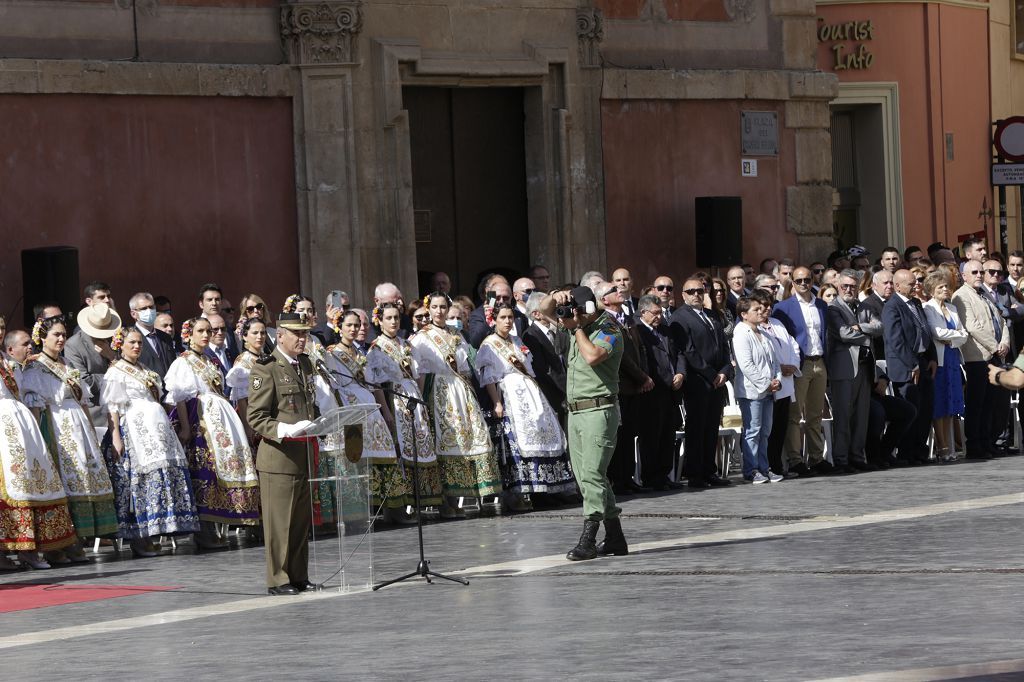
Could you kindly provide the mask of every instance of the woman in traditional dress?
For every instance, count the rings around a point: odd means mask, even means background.
[[[336,387],[345,405],[378,403],[380,410],[369,415],[363,426],[363,457],[371,459],[370,490],[372,503],[375,508],[384,507],[386,520],[395,521],[395,510],[402,506],[407,494],[411,494],[411,486],[404,480],[398,467],[395,449],[390,427],[393,422],[391,411],[381,389],[365,387],[365,370],[367,359],[355,346],[361,323],[360,316],[353,310],[345,312],[341,320],[340,342],[330,347],[327,359],[327,365],[337,378]]]
[[[129,539],[133,555],[140,557],[155,557],[159,551],[148,538],[166,535],[193,533],[200,529],[185,453],[161,403],[162,383],[159,375],[138,363],[145,337],[137,327],[121,328],[110,344],[121,356],[104,374],[100,402],[109,412],[108,438],[105,442],[104,454],[114,489],[120,537]]]
[[[450,302],[446,294],[436,292],[427,297],[427,306],[431,315],[431,324],[410,338],[413,357],[420,373],[424,375],[424,396],[434,426],[435,450],[440,466],[443,489],[446,500],[441,509],[442,516],[448,517],[461,513],[454,498],[494,496],[502,493],[501,476],[484,417],[470,380],[469,345],[463,337],[445,326]]]
[[[535,379],[529,349],[514,337],[514,310],[511,304],[502,302],[495,305],[493,311],[495,321],[494,332],[483,341],[476,355],[476,368],[480,383],[487,391],[494,407],[489,417],[492,441],[498,454],[505,494],[505,507],[515,511],[528,511],[531,507],[528,494],[575,492],[575,482],[566,450],[566,441],[557,416],[542,393]]]
[[[24,401],[40,421],[40,429],[58,466],[68,500],[68,506],[79,541],[60,552],[51,552],[45,555],[51,563],[88,562],[80,541],[87,537],[115,537],[118,529],[112,486],[95,430],[87,412],[90,396],[88,387],[80,381],[80,373],[66,365],[61,357],[66,339],[66,328],[60,317],[37,321],[33,329],[33,340],[41,344],[42,352],[26,369],[23,375]]]
[[[225,382],[231,390],[231,401],[234,405],[247,436],[247,441],[251,448],[255,448],[260,437],[249,427],[246,416],[251,372],[256,362],[265,356],[265,346],[267,337],[265,324],[258,316],[244,319],[240,328],[240,334],[244,350],[238,356],[225,378]]]
[[[254,526],[260,524],[258,480],[253,457],[242,422],[223,395],[221,373],[217,367],[204,353],[212,335],[210,323],[205,318],[193,318],[182,325],[181,337],[188,349],[172,363],[164,379],[166,392],[165,403],[172,406],[171,419],[177,426],[179,437],[185,446],[201,527],[196,541],[202,549],[224,549],[228,544],[217,534],[215,523]]]
[[[61,477],[50,455],[37,423],[32,414],[20,401],[19,370],[0,353],[0,423],[3,427],[3,436],[0,440],[0,569],[12,569],[17,567],[3,555],[8,552],[17,552],[21,564],[38,569],[50,568],[49,564],[39,556],[39,552],[57,551],[75,544],[76,538]]]
[[[419,375],[408,342],[398,336],[401,322],[401,311],[397,304],[389,302],[380,305],[374,312],[381,333],[373,342],[367,357],[366,378],[370,383],[390,385],[396,393],[391,394],[389,406],[394,419],[394,427],[400,446],[401,456],[405,463],[405,477],[408,491],[404,496],[393,493],[389,506],[404,509],[408,506],[415,506],[412,469],[414,458],[418,461],[417,476],[419,482],[420,506],[440,506],[442,499],[442,488],[427,411],[424,405],[415,403],[410,410],[408,399],[398,393],[421,400],[422,379]],[[413,516],[396,511],[394,519],[400,522],[414,522]]]

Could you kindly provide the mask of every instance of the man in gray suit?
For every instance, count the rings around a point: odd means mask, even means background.
[[[827,368],[830,385],[829,392],[833,417],[833,462],[836,473],[854,473],[858,470],[865,471],[876,470],[875,466],[866,461],[865,446],[870,404],[870,393],[874,384],[875,363],[871,348],[871,338],[881,332],[881,321],[859,322],[856,312],[858,304],[857,294],[862,273],[848,268],[840,274],[839,283],[840,295],[828,306],[827,315],[828,347]]]

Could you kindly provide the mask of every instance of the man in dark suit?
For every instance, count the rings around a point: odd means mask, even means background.
[[[493,325],[487,321],[487,312],[493,304],[498,302],[513,303],[512,290],[506,281],[502,279],[493,281],[486,290],[484,303],[471,312],[468,322],[468,332],[470,344],[477,349],[485,338],[493,332]],[[515,310],[514,314],[517,333],[519,329],[528,326],[529,321],[522,312]]]
[[[612,283],[616,285],[623,296],[623,314],[630,317],[635,324],[638,310],[638,298],[633,295],[633,282],[630,271],[625,268],[618,268],[612,272]]]
[[[859,319],[862,323],[871,319],[881,321],[884,303],[893,295],[893,274],[886,270],[882,270],[872,275],[872,290],[860,303],[857,310]],[[877,335],[873,335],[873,344],[872,349],[876,359],[883,359],[885,355],[885,346],[883,336],[880,329]]]
[[[675,459],[675,433],[682,421],[679,406],[686,370],[685,360],[666,331],[667,325],[663,325],[661,304],[655,296],[644,296],[639,303],[636,328],[644,348],[647,361],[647,372],[653,381],[655,388],[639,397],[640,422],[638,447],[641,465],[641,474],[644,484],[658,490],[675,487],[669,478]],[[708,487],[708,482],[690,479],[690,487]]]
[[[734,319],[736,319],[736,303],[740,298],[749,294],[745,286],[746,277],[743,267],[738,265],[732,267],[727,271],[726,280],[728,291],[726,298],[726,304]]]
[[[899,449],[899,459],[908,464],[928,463],[929,454],[926,442],[932,425],[934,392],[933,376],[937,365],[936,354],[922,306],[912,295],[916,277],[908,270],[900,269],[893,276],[895,292],[884,305],[882,317],[887,372],[897,394],[912,404],[918,410],[915,420],[902,439]]]
[[[129,301],[130,316],[135,320],[135,325],[142,333],[144,337],[139,363],[158,374],[163,379],[170,365],[174,360],[176,356],[173,339],[169,334],[155,328],[157,314],[153,295],[146,292],[140,292],[133,295]]]
[[[516,280],[512,287],[514,303],[514,333],[521,338],[526,329],[530,326],[531,321],[526,309],[526,302],[529,297],[536,289],[533,281],[528,278],[523,277]]]
[[[221,316],[221,307],[223,300],[221,288],[215,283],[210,282],[202,285],[199,292],[199,297],[198,304],[201,311],[200,316],[207,319],[214,315]],[[221,343],[236,357],[239,353],[239,349],[238,340],[233,332],[226,334],[224,339]],[[226,325],[226,321],[222,318],[222,322]]]
[[[772,316],[781,322],[800,347],[800,373],[795,380],[795,409],[790,409],[786,440],[786,455],[789,470],[803,476],[816,473],[830,473],[833,468],[824,457],[825,445],[822,424],[828,375],[824,358],[827,353],[826,317],[827,307],[824,301],[814,296],[811,290],[812,278],[809,268],[801,266],[791,271],[793,295],[781,301],[773,308]],[[806,464],[802,455],[804,436],[806,436]],[[802,415],[804,420],[803,431],[800,422]]]
[[[670,277],[663,275],[657,277],[654,281],[655,295],[659,298],[661,306],[663,310],[663,318],[668,319],[676,309],[674,293],[674,282]]]
[[[531,352],[532,365],[537,382],[546,399],[559,416],[560,423],[565,427],[567,415],[565,400],[566,390],[566,358],[569,346],[569,336],[554,322],[554,299],[544,293],[534,292],[527,300],[527,310],[530,315],[532,323],[525,330],[522,337],[523,342]]]
[[[877,468],[867,462],[865,448],[870,408],[870,394],[873,389],[875,363],[871,350],[871,337],[856,316],[858,286],[862,274],[853,270],[844,270],[839,277],[839,296],[828,306],[827,321],[829,348],[827,363],[833,419],[833,463],[837,470],[850,473],[856,470],[873,470]],[[881,319],[875,323],[881,333]]]
[[[715,461],[722,412],[727,399],[725,383],[734,377],[728,341],[717,317],[709,316],[703,307],[705,288],[702,280],[688,279],[684,284],[682,292],[683,302],[671,316],[669,330],[677,348],[682,352],[688,372],[682,386],[683,402],[686,411],[683,474],[694,487],[701,487],[702,483],[715,486],[728,484],[727,480],[719,475]]]
[[[650,492],[650,488],[637,485],[633,480],[636,458],[636,440],[639,436],[642,423],[640,411],[642,407],[639,396],[653,389],[653,382],[647,372],[648,363],[643,346],[631,318],[622,316],[623,296],[616,285],[602,280],[598,273],[589,273],[594,275],[592,287],[595,295],[621,334],[623,341],[623,352],[618,374],[619,382],[619,398],[620,426],[617,432],[617,443],[607,473],[615,491],[621,494],[636,492]]]
[[[221,372],[222,379],[226,379],[226,374],[233,366],[234,361],[238,354],[237,352],[232,352],[225,342],[225,338],[234,335],[227,333],[226,323],[220,314],[212,314],[206,318],[211,326],[211,340],[204,351],[205,355],[211,359]],[[225,381],[221,381],[226,397],[230,397],[230,390]]]

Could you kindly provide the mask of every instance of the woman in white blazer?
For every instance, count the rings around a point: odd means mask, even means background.
[[[757,288],[750,295],[766,306],[766,320],[760,324],[759,328],[762,333],[774,342],[776,357],[781,370],[781,388],[773,396],[773,426],[769,435],[767,454],[770,470],[781,474],[784,470],[782,453],[784,448],[790,410],[795,397],[794,378],[801,376],[800,347],[780,320],[770,317],[771,307],[776,302],[769,292]],[[784,477],[797,476],[795,472]]]
[[[761,333],[760,326],[767,318],[768,310],[762,303],[753,298],[743,297],[736,303],[736,312],[740,319],[734,331],[733,344],[736,366],[734,386],[743,421],[742,445],[743,459],[742,469],[744,478],[756,484],[781,481],[782,477],[770,471],[767,456],[767,447],[773,419],[773,396],[781,387],[782,372],[775,351],[774,342]]]
[[[938,367],[934,382],[934,400],[933,423],[935,435],[937,459],[944,462],[956,460],[948,441],[951,419],[964,413],[963,377],[961,367],[962,358],[959,349],[967,340],[969,334],[964,328],[954,306],[948,303],[953,288],[946,273],[942,271],[936,271],[926,277],[924,283],[924,291],[930,298],[923,308],[936,350]]]

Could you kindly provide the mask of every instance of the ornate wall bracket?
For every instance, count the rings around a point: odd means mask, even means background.
[[[580,67],[601,67],[601,60],[599,49],[599,44],[603,38],[603,16],[600,10],[596,8],[577,8],[576,25],[580,56]]]
[[[298,65],[348,63],[357,62],[356,36],[362,28],[362,0],[330,0],[308,1],[299,0],[281,5],[280,29],[283,47],[289,63]]]

